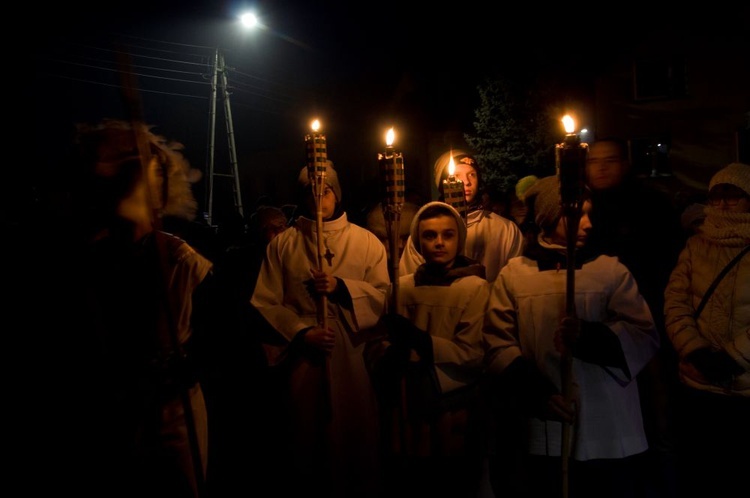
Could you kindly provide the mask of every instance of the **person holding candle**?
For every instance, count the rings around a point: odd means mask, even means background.
[[[334,165],[327,160],[319,208],[323,225],[320,232],[315,227],[318,210],[314,188],[306,166],[300,171],[297,195],[299,214],[291,227],[271,240],[267,247],[251,302],[277,333],[276,341],[264,344],[271,365],[282,365],[288,370],[287,395],[290,433],[282,436],[290,443],[289,462],[291,492],[330,497],[375,496],[379,487],[378,416],[377,401],[363,357],[368,330],[375,326],[384,312],[389,281],[386,250],[376,236],[364,228],[349,222],[342,204],[342,192]],[[318,267],[318,233],[322,234],[325,253],[322,271]],[[320,324],[318,307],[323,294],[326,298],[326,328]]]
[[[518,226],[511,220],[482,207],[481,182],[481,172],[477,160],[465,150],[458,149],[445,152],[436,160],[434,172],[435,184],[440,192],[440,198],[445,201],[445,185],[451,185],[460,181],[463,185],[467,213],[465,221],[467,228],[467,237],[463,255],[478,261],[485,267],[487,280],[491,282],[495,280],[500,270],[510,258],[521,254],[523,247],[523,236]],[[411,237],[407,242],[400,260],[399,273],[403,275],[414,273],[424,259],[415,248]],[[449,182],[449,173],[448,169],[451,158],[455,165],[453,182]]]
[[[410,233],[416,249],[426,259],[414,273],[400,277],[398,307],[384,317],[382,323],[386,331],[384,340],[368,347],[373,376],[379,386],[392,393],[402,390],[406,398],[404,427],[390,426],[393,431],[405,430],[402,467],[393,465],[386,496],[475,496],[479,486],[482,462],[479,383],[482,373],[482,326],[489,290],[482,264],[461,254],[466,238],[466,227],[458,211],[446,203],[435,201],[426,204],[419,209],[410,225]],[[388,398],[398,406],[400,395]]]
[[[572,425],[572,449],[569,477],[571,497],[643,497],[643,459],[648,446],[640,409],[637,376],[659,348],[659,336],[650,311],[630,271],[615,258],[603,255],[587,260],[582,251],[592,227],[589,215],[593,207],[588,189],[583,191],[582,206],[576,240],[575,300],[577,316],[566,315],[567,219],[562,213],[558,176],[550,176],[539,180],[527,190],[525,197],[537,234],[527,246],[523,256],[511,259],[492,285],[483,333],[488,374],[506,388],[503,393],[519,403],[522,419],[498,429],[498,444],[523,444],[521,466],[511,458],[505,460],[492,481],[497,496],[560,496],[562,491],[561,456],[562,421]],[[562,397],[561,356],[570,350],[573,357],[573,405],[567,405]]]

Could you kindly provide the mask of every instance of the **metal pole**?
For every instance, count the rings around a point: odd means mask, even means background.
[[[213,226],[213,193],[215,142],[216,99],[217,97],[217,83],[219,68],[219,63],[220,59],[218,46],[214,56],[214,67],[211,80],[211,92],[209,114],[208,160],[207,171],[207,203],[206,201],[207,211],[206,220],[209,226]]]
[[[225,115],[228,137],[230,164],[234,181],[234,196],[235,206],[240,214],[244,219],[244,215],[238,170],[238,165],[234,135],[231,110],[227,83],[226,68],[223,55],[220,54],[219,56],[221,62],[222,88],[225,110]]]

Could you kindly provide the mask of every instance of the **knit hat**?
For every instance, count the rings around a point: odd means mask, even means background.
[[[737,162],[736,163],[732,163],[717,172],[711,179],[709,185],[709,192],[715,185],[722,184],[730,184],[740,188],[744,191],[746,195],[750,195],[750,165]]]
[[[334,192],[337,199],[337,203],[341,203],[342,197],[342,193],[337,174],[332,161],[327,160],[326,177],[326,183]],[[311,184],[309,176],[308,167],[306,166],[301,169],[298,179],[298,184],[303,190],[307,190]]]
[[[533,175],[529,175],[522,178],[516,183],[515,188],[515,192],[518,199],[523,200],[528,190],[534,183],[538,181],[538,177]]]
[[[425,204],[418,210],[412,221],[411,225],[410,234],[413,246],[417,251],[421,253],[421,248],[419,234],[419,222],[423,213],[434,206],[440,206],[446,214],[452,214],[457,221],[459,242],[458,243],[457,254],[462,254],[465,246],[467,233],[466,225],[458,211],[448,204],[440,201],[433,201]]]
[[[557,177],[553,175],[538,180],[530,187],[525,191],[525,201],[529,209],[533,214],[536,225],[541,229],[545,231],[556,226],[561,216],[562,212],[559,188],[559,181]]]
[[[443,179],[447,178],[448,174],[448,167],[451,155],[452,154],[455,164],[463,163],[471,165],[481,177],[479,165],[473,156],[467,151],[460,149],[452,149],[439,156],[434,165],[434,176],[435,186],[439,189]]]

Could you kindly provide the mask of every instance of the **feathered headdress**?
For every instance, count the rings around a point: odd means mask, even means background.
[[[94,201],[101,207],[112,206],[131,190],[137,181],[142,179],[143,167],[154,161],[161,167],[164,180],[163,205],[159,214],[183,218],[193,221],[197,212],[197,202],[192,193],[192,184],[201,179],[201,171],[192,168],[182,153],[184,145],[155,134],[150,130],[154,127],[140,122],[134,126],[130,122],[113,119],[106,119],[94,125],[84,124],[77,124],[76,150],[75,167],[79,169],[78,174],[83,176],[83,184],[96,189],[92,194]],[[146,145],[143,155],[139,150],[138,141]]]

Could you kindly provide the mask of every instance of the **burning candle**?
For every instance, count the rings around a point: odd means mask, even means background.
[[[465,220],[466,216],[467,206],[466,202],[463,182],[455,177],[455,163],[451,152],[448,168],[448,178],[443,181],[443,197],[445,202],[455,208]]]
[[[382,184],[384,188],[383,204],[386,217],[400,214],[400,209],[403,204],[405,195],[405,174],[403,158],[403,154],[394,149],[395,135],[394,129],[390,128],[386,134],[386,144],[385,153],[378,154]]]
[[[571,116],[567,115],[561,118],[566,134],[562,143],[556,145],[556,167],[560,185],[561,199],[564,205],[578,204],[585,184],[585,163],[589,145],[581,142],[579,135],[575,133],[575,121]]]
[[[323,180],[323,186],[327,170],[327,147],[326,136],[320,132],[321,126],[319,119],[315,119],[311,124],[312,133],[305,136],[306,147],[307,151],[308,170],[308,174],[312,183],[317,187],[319,182],[314,180]]]

